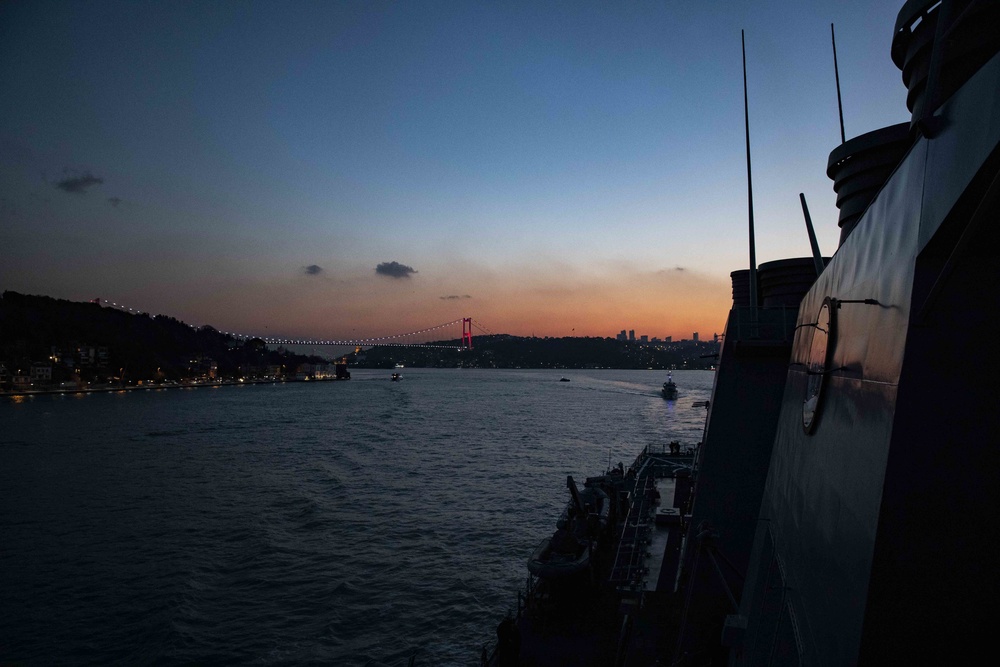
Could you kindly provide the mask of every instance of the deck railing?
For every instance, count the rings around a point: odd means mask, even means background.
[[[642,463],[636,475],[632,490],[633,498],[623,524],[616,554],[609,581],[624,590],[635,590],[642,582],[642,577],[645,572],[644,563],[650,528],[650,509],[654,500],[655,483],[653,473],[655,464],[647,446],[641,455]]]
[[[534,597],[538,580],[529,574],[525,583],[525,587],[523,591],[519,589],[516,596],[516,604],[513,616],[508,610],[508,615],[515,623],[519,622],[523,613],[527,611],[528,607],[534,603]],[[499,644],[498,640],[494,640],[483,644],[481,654],[481,667],[488,667],[497,663]]]
[[[622,530],[609,581],[624,592],[637,591],[641,594],[643,578],[647,571],[645,564],[652,521],[651,510],[656,501],[655,494],[655,478],[672,475],[683,469],[690,469],[690,463],[685,460],[697,453],[699,446],[689,446],[677,453],[670,453],[668,444],[646,445],[628,470],[636,470],[632,492],[633,499],[622,525]],[[516,623],[521,620],[522,615],[538,605],[537,592],[538,579],[530,575],[526,579],[524,590],[517,590],[515,609],[507,615]],[[498,658],[498,639],[483,644],[481,652],[481,667],[496,665]]]

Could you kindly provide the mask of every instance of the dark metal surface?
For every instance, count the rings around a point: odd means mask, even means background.
[[[826,173],[834,182],[834,189],[837,194],[837,205],[840,211],[838,224],[841,228],[841,245],[851,232],[859,219],[889,177],[912,143],[908,123],[901,123],[862,134],[841,144],[830,153]]]
[[[993,444],[967,447],[975,462],[952,457],[943,469],[968,476],[944,481],[935,474],[941,442],[950,433],[989,434],[996,443],[997,413],[983,414],[983,400],[942,399],[949,411],[934,413],[929,395],[944,391],[952,397],[974,389],[978,376],[963,365],[977,362],[961,356],[969,345],[944,345],[967,322],[985,331],[984,313],[993,306],[975,295],[973,275],[997,276],[989,251],[955,259],[956,280],[936,307],[943,316],[918,328],[911,327],[911,310],[922,303],[934,270],[916,270],[929,245],[941,246],[942,266],[952,251],[965,200],[983,198],[980,181],[992,182],[1000,156],[1000,55],[983,67],[942,107],[943,130],[933,138],[919,138],[876,197],[802,303],[761,513],[740,611],[749,620],[744,645],[733,653],[738,664],[857,664],[861,655],[874,665],[926,651],[950,651],[952,655],[967,654],[976,643],[986,642],[990,620],[965,611],[957,622],[920,607],[938,604],[959,614],[961,603],[946,589],[950,586],[982,604],[989,596],[969,584],[970,574],[943,574],[946,586],[935,584],[931,571],[966,570],[990,587],[998,585],[993,558],[979,535],[970,541],[981,548],[967,551],[954,543],[975,526],[962,518],[936,553],[935,525],[909,514],[919,507],[938,522],[950,520],[949,502],[975,513],[977,499],[968,497],[961,486],[980,488],[997,468]],[[820,419],[810,435],[802,430],[802,404],[810,380],[806,368],[814,327],[808,326],[827,297],[842,300]],[[988,536],[999,533],[995,510],[976,512],[977,523]],[[928,621],[936,616],[961,643],[932,637]],[[901,557],[920,560],[905,564],[914,577],[891,576]],[[924,373],[929,367],[952,381],[946,388]],[[924,484],[936,494],[932,502],[924,493]],[[987,371],[997,372],[994,353]]]
[[[944,101],[964,84],[977,70],[1000,50],[1000,4],[994,0],[909,0],[898,13],[891,50],[892,59],[902,73],[903,84],[907,86],[907,107],[911,110],[913,122],[924,121]]]
[[[759,265],[760,287],[762,306],[766,308],[785,307],[797,309],[803,297],[815,281],[818,274],[815,261],[811,257],[780,259]],[[820,266],[824,266],[830,258],[819,258]]]
[[[732,289],[733,297],[733,305],[737,308],[749,308],[751,303],[750,299],[749,272],[748,268],[731,272]]]

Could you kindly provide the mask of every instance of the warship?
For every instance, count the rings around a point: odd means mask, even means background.
[[[482,648],[483,665],[833,665],[979,662],[992,653],[993,606],[1000,590],[997,551],[1000,535],[1000,417],[993,381],[1000,369],[991,326],[1000,276],[989,229],[1000,221],[1000,5],[996,0],[908,0],[899,11],[889,56],[902,72],[911,120],[846,140],[831,152],[827,170],[837,193],[841,245],[828,261],[818,254],[755,265],[732,273],[734,302],[726,323],[702,442],[692,447],[642,451],[633,464],[588,480],[587,487],[601,488],[610,509],[599,541],[587,542],[587,566],[553,576],[536,564],[508,617],[498,625],[496,642]],[[577,498],[569,506],[584,536],[592,511]]]

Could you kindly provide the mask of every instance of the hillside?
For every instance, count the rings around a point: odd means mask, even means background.
[[[180,381],[197,378],[280,377],[311,374],[327,360],[294,353],[279,347],[273,350],[260,339],[240,340],[206,325],[198,329],[167,315],[132,314],[94,303],[70,301],[6,291],[0,299],[0,382],[8,388],[18,379],[30,376],[41,384],[98,382],[111,383]],[[390,368],[399,363],[409,367],[698,369],[713,367],[718,344],[692,341],[649,344],[594,337],[535,338],[503,334],[476,337],[472,350],[458,350],[459,340],[434,342],[454,348],[376,346],[348,356],[348,365],[364,368]]]
[[[193,377],[230,377],[265,373],[268,366],[276,366],[284,372],[293,374],[299,365],[323,360],[267,348],[259,339],[240,341],[209,326],[194,328],[170,316],[128,313],[93,303],[69,301],[6,291],[0,299],[0,362],[6,369],[8,378],[29,374],[31,367],[50,367],[52,382],[121,381],[128,379],[176,380]]]

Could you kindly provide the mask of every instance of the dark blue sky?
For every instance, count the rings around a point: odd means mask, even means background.
[[[905,91],[888,54],[899,1],[787,2],[5,2],[0,15],[0,288],[77,299],[100,297],[226,329],[322,337],[395,333],[471,315],[498,331],[544,335],[612,335],[627,327],[655,337],[721,330],[729,298],[728,273],[747,264],[740,29],[746,29],[759,262],[809,253],[797,193],[805,191],[825,254],[837,246],[836,208],[824,165],[839,139],[829,26],[836,22],[847,137],[906,119]],[[392,275],[374,269],[387,261],[413,269]]]

